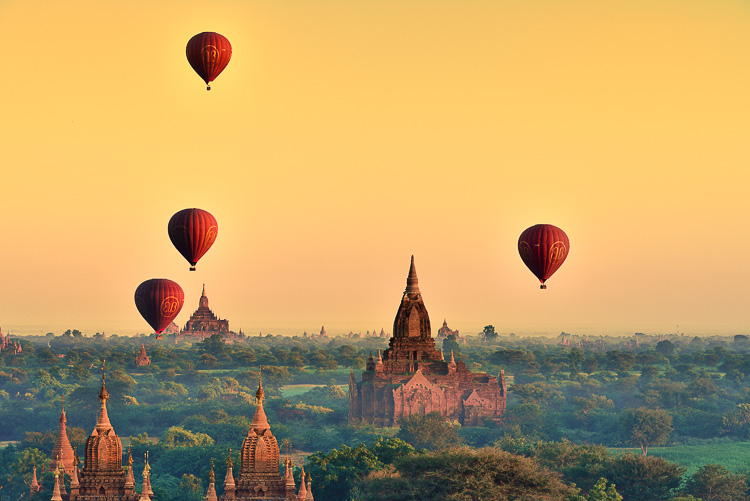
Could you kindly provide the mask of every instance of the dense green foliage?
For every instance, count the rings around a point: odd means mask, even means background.
[[[308,453],[316,499],[342,499],[339,495],[365,496],[381,482],[399,482],[426,487],[433,479],[403,475],[411,458],[451,458],[460,442],[483,452],[460,459],[469,462],[486,453],[501,449],[534,462],[537,467],[557,472],[568,487],[575,486],[586,499],[645,499],[672,499],[689,496],[740,499],[747,494],[747,465],[721,450],[750,437],[750,343],[740,337],[689,338],[676,335],[666,339],[639,334],[625,338],[579,338],[565,334],[553,339],[501,335],[490,324],[466,345],[451,337],[442,344],[473,371],[496,374],[505,369],[509,388],[508,409],[501,423],[487,423],[485,427],[464,428],[434,416],[414,416],[403,421],[400,428],[348,427],[347,383],[350,370],[363,371],[368,355],[387,346],[383,338],[335,339],[270,336],[246,338],[229,346],[217,336],[192,345],[154,338],[86,337],[74,328],[60,336],[22,338],[23,353],[0,352],[0,440],[17,441],[17,445],[0,449],[0,482],[3,498],[15,499],[26,490],[34,463],[39,467],[54,445],[61,400],[65,395],[69,438],[79,450],[96,418],[102,359],[106,358],[110,419],[126,445],[131,437],[136,465],[150,451],[153,488],[160,500],[199,499],[205,492],[211,458],[215,458],[217,478],[221,478],[229,447],[237,452],[251,422],[260,366],[267,398],[265,408],[275,436],[292,444],[294,451]],[[135,369],[134,360],[141,343],[145,343],[152,365]],[[716,448],[715,455],[677,455],[691,447]],[[636,445],[639,454],[617,454],[607,448]],[[687,472],[679,465],[654,456],[673,457],[690,468]],[[524,468],[525,463],[505,458],[503,464]],[[39,474],[41,483],[51,484],[51,474]],[[299,390],[281,389],[287,385],[306,385]]]

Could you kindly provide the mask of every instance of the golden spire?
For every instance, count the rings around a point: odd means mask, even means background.
[[[213,458],[211,458],[211,471],[210,469],[209,479],[210,483],[215,483],[215,478],[214,465]]]
[[[409,273],[407,281],[406,293],[420,293],[417,275],[414,262],[414,255],[411,256],[411,261]]]
[[[228,454],[226,463],[228,468],[232,468],[233,467],[233,463],[231,457],[232,453],[231,446],[228,450]]]

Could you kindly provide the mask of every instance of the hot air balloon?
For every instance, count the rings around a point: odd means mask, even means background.
[[[227,38],[217,33],[211,32],[203,32],[192,37],[188,42],[186,48],[186,56],[191,66],[198,75],[204,80],[207,85],[207,90],[211,90],[210,84],[224,69],[230,61],[232,53],[231,45]]]
[[[190,264],[190,271],[195,271],[195,267],[198,261],[210,248],[216,239],[218,231],[218,225],[216,219],[207,211],[195,208],[190,208],[178,212],[172,216],[168,224],[168,232],[171,242]]]
[[[518,245],[519,254],[526,265],[541,282],[540,289],[546,289],[545,281],[551,277],[564,262],[569,252],[569,240],[564,231],[559,228],[549,224],[538,224],[526,229],[519,238]]]
[[[161,338],[161,332],[170,325],[179,313],[184,303],[184,293],[182,289],[176,282],[166,279],[149,279],[140,284],[136,290],[134,298],[137,309],[144,318],[157,334],[157,338]]]

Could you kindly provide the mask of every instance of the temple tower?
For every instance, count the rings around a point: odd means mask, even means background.
[[[69,474],[73,471],[75,454],[68,438],[66,427],[67,421],[63,396],[61,414],[59,418],[59,431],[55,445],[51,453],[51,460],[48,467],[49,471],[57,468],[59,463],[60,470]]]
[[[437,350],[431,332],[430,320],[419,286],[414,260],[412,255],[406,286],[395,317],[393,332],[388,348],[375,359],[372,355],[368,358],[361,382],[357,382],[352,371],[349,383],[349,424],[367,423],[379,426],[395,426],[402,417],[438,412],[449,419],[458,421],[465,425],[481,425],[487,421],[499,420],[505,410],[506,394],[504,377],[496,379],[484,373],[473,373],[451,353],[450,361],[446,362],[441,351]]]
[[[278,442],[272,433],[263,407],[264,393],[261,378],[256,395],[256,409],[248,433],[243,442],[240,453],[240,468],[239,473],[234,483],[234,492],[226,492],[221,498],[222,500],[233,499],[237,501],[253,501],[257,500],[276,501],[294,499],[294,491],[287,491],[287,483],[281,475],[279,466],[280,454]]]
[[[135,366],[138,367],[146,366],[151,364],[151,360],[147,355],[144,343],[142,343],[140,350],[135,360]]]
[[[106,378],[103,364],[102,369],[102,386],[99,394],[100,408],[97,422],[91,434],[87,439],[85,445],[84,467],[78,474],[78,485],[76,489],[71,488],[71,493],[63,496],[65,501],[138,501],[139,497],[135,491],[132,479],[132,464],[129,459],[128,472],[123,470],[122,463],[123,454],[121,440],[116,434],[110,422],[107,410],[107,403],[109,399],[109,394],[106,388]]]

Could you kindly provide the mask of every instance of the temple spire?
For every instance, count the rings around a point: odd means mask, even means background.
[[[96,431],[100,433],[112,428],[111,424],[109,420],[106,406],[109,399],[109,395],[106,388],[106,378],[105,369],[106,359],[103,359],[102,370],[102,387],[99,395],[100,405],[100,410],[96,426]]]
[[[232,452],[231,447],[228,450],[227,463],[227,470],[225,478],[224,487],[224,492],[225,500],[228,496],[229,498],[234,497],[236,487],[234,478],[233,473]]]
[[[304,501],[307,496],[307,491],[305,481],[304,460],[301,466],[300,482],[300,486],[297,497],[298,501]]]
[[[39,491],[40,490],[40,486],[38,482],[36,465],[34,465],[33,470],[33,477],[31,483],[30,490],[31,494],[32,494]]]
[[[71,494],[78,494],[78,490],[80,486],[79,473],[79,464],[80,462],[77,448],[75,450],[73,471],[72,471],[70,487],[71,487]]]
[[[54,472],[55,482],[53,490],[53,495],[50,501],[63,501],[61,496],[60,487],[60,471],[58,465]]]
[[[409,273],[407,281],[406,293],[420,293],[418,283],[418,279],[415,267],[414,261],[414,257],[412,254]]]
[[[135,485],[134,474],[133,469],[132,446],[128,446],[128,455],[127,466],[128,464],[125,486],[126,489],[134,489]]]
[[[66,426],[67,420],[64,405],[64,397],[63,395],[61,412],[59,420],[59,431],[56,442],[51,454],[52,460],[50,464],[50,469],[53,469],[59,463],[63,470],[72,468],[74,452],[67,435]]]
[[[209,484],[206,496],[205,497],[205,501],[218,501],[218,500],[215,488],[215,475],[213,463],[213,458],[211,458],[211,468],[209,476]]]
[[[251,425],[251,429],[262,430],[270,428],[263,406],[264,392],[262,385],[262,367],[259,376],[259,386],[256,392],[256,408]]]
[[[307,501],[314,501],[314,499],[311,487],[311,476],[308,472],[306,480],[307,484],[306,486],[307,488],[307,493],[305,499]]]

